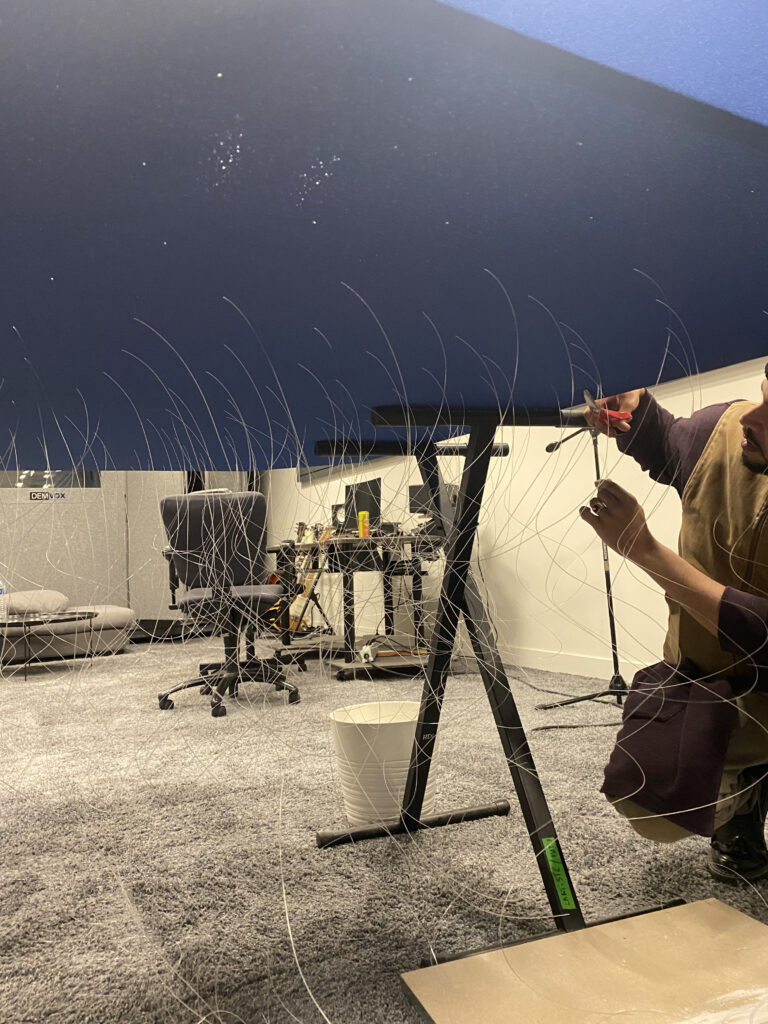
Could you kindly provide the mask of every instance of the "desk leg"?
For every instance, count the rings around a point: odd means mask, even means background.
[[[394,622],[393,576],[393,567],[388,561],[384,568],[382,576],[382,584],[384,608],[384,614],[385,634],[391,636],[395,633]]]
[[[346,570],[342,573],[343,618],[344,640],[344,661],[353,662],[355,655],[355,620],[354,597],[354,573]]]
[[[411,566],[412,594],[414,625],[414,633],[417,650],[422,650],[425,644],[424,625],[423,594],[423,574],[420,559],[412,559]]]

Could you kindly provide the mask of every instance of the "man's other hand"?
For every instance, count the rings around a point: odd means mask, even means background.
[[[589,506],[580,507],[579,511],[581,518],[590,524],[598,535],[610,548],[633,561],[641,563],[648,552],[653,548],[655,541],[648,528],[643,510],[633,495],[609,479],[603,479],[597,485],[597,495],[590,500]]]
[[[596,405],[607,410],[621,412],[634,413],[638,406],[640,399],[645,392],[645,388],[639,389],[596,400]],[[585,415],[588,426],[610,437],[615,437],[617,432],[625,432],[630,430],[631,416],[629,420],[616,421],[615,423],[608,423],[599,414],[587,408]]]

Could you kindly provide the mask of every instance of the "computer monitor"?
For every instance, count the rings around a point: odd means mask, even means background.
[[[369,525],[372,532],[380,528],[381,518],[381,479],[377,478],[356,484],[345,486],[345,518],[344,522],[345,532],[358,533],[358,513],[364,511],[369,513]]]
[[[433,514],[434,510],[430,490],[426,484],[409,485],[409,512],[419,514]]]
[[[436,515],[436,509],[431,497],[430,491],[427,484],[409,485],[409,512],[414,513],[432,515]],[[450,503],[448,514],[449,518],[453,519],[453,513],[457,502],[459,490],[457,485],[450,483],[444,483],[444,492]]]

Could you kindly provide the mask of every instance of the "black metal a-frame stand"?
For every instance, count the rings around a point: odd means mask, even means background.
[[[571,931],[586,927],[516,705],[497,649],[493,631],[469,565],[497,427],[508,422],[502,410],[454,410],[447,408],[394,406],[373,409],[372,421],[376,426],[411,427],[460,426],[470,430],[461,482],[454,513],[450,513],[450,502],[436,463],[440,449],[430,440],[419,440],[410,449],[416,456],[446,536],[444,573],[425,679],[410,768],[399,820],[385,825],[375,825],[339,832],[318,832],[317,841],[319,847],[417,831],[509,812],[508,802],[422,817],[422,808],[460,614],[464,618],[510,772],[557,929]],[[584,422],[550,410],[526,412],[526,423],[550,426]],[[341,441],[338,448],[349,452],[349,442]],[[522,421],[509,418],[509,426]],[[375,454],[385,454],[376,446]]]

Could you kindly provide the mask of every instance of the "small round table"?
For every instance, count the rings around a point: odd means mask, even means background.
[[[0,634],[4,633],[8,628],[21,627],[24,647],[24,679],[27,679],[27,668],[31,660],[30,638],[32,628],[39,626],[62,622],[85,621],[96,618],[97,612],[92,610],[84,610],[82,611],[66,611],[58,613],[48,613],[34,612],[11,615],[0,618]]]

